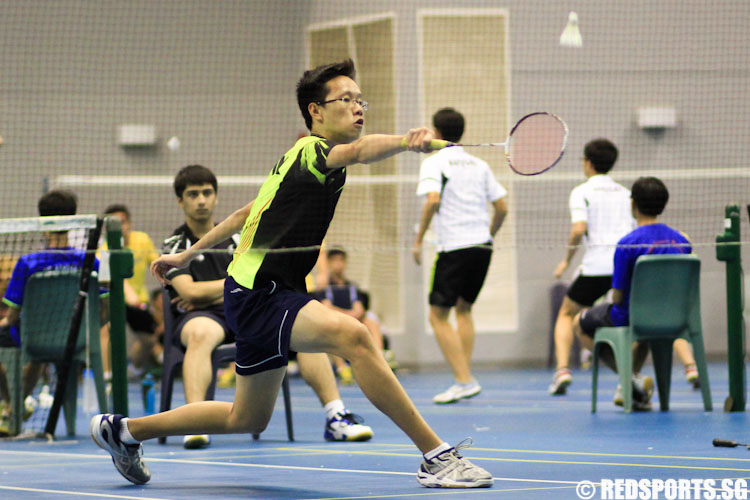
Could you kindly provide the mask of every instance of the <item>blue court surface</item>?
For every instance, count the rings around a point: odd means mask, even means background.
[[[422,413],[443,439],[454,444],[471,435],[475,445],[462,453],[494,474],[495,484],[492,489],[466,490],[438,490],[422,488],[414,479],[421,455],[396,426],[371,406],[356,386],[340,388],[346,405],[374,428],[374,440],[363,443],[330,443],[323,440],[324,413],[312,391],[300,378],[292,378],[291,388],[296,442],[287,441],[281,400],[268,429],[257,442],[247,435],[214,436],[212,446],[203,450],[184,450],[180,438],[170,438],[165,446],[153,441],[145,443],[145,457],[154,476],[146,486],[133,486],[116,472],[108,455],[97,447],[88,436],[87,417],[80,413],[74,440],[60,436],[53,444],[40,441],[0,442],[0,499],[106,498],[171,499],[350,499],[395,498],[503,499],[579,498],[575,486],[584,479],[598,484],[604,479],[701,479],[750,478],[750,453],[744,448],[713,448],[711,441],[715,437],[747,442],[750,438],[748,413],[725,414],[721,408],[728,391],[726,364],[714,364],[710,367],[714,412],[704,413],[699,391],[694,391],[684,380],[680,367],[673,370],[671,411],[627,414],[610,402],[617,382],[613,373],[601,372],[598,413],[590,414],[590,372],[574,372],[574,382],[566,396],[553,398],[545,392],[552,373],[546,370],[485,370],[476,373],[484,391],[474,399],[440,407],[431,402],[432,396],[452,382],[447,373],[402,374],[398,376]],[[142,413],[138,385],[132,384],[130,403],[133,417]],[[234,390],[221,389],[217,399],[231,400]],[[178,399],[182,388],[174,388]]]

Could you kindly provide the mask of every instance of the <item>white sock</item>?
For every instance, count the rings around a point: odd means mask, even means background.
[[[425,459],[429,461],[439,455],[439,454],[452,448],[448,443],[444,442],[439,445],[439,446],[432,450],[424,454]]]
[[[344,412],[345,406],[342,400],[338,399],[331,401],[324,406],[328,419],[333,418],[336,414],[340,412]]]
[[[128,418],[124,418],[120,420],[121,425],[120,434],[120,441],[127,445],[139,444],[140,442],[133,437],[129,431],[127,423]]]

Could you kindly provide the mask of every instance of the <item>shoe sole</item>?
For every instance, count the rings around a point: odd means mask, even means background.
[[[571,379],[566,379],[568,380],[563,380],[557,384],[557,385],[554,390],[549,391],[550,395],[556,396],[559,395],[565,395],[568,386],[571,385],[572,381]]]
[[[206,448],[210,446],[210,440],[206,441],[199,439],[192,439],[194,440],[183,441],[183,449],[199,449]]]
[[[444,488],[457,489],[480,488],[489,488],[494,484],[494,480],[492,478],[479,480],[469,483],[463,483],[438,481],[431,477],[425,477],[418,474],[417,477],[417,481],[423,486],[429,488]]]
[[[361,442],[370,440],[373,436],[373,433],[364,432],[364,433],[359,434],[351,436],[346,436],[346,439],[337,439],[327,434],[324,437],[326,441],[335,442]]]
[[[436,404],[452,404],[457,402],[463,399],[469,399],[474,397],[480,394],[482,389],[481,390],[481,386],[476,392],[469,393],[464,395],[462,395],[451,400],[445,401],[436,401],[434,398],[433,401]]]

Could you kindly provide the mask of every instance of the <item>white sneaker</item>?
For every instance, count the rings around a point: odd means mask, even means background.
[[[437,404],[449,404],[454,403],[462,399],[467,399],[478,395],[481,391],[481,387],[476,380],[472,380],[472,382],[465,384],[454,384],[445,391],[438,394],[433,398],[433,402]]]
[[[652,378],[648,376],[639,375],[633,375],[632,383],[633,387],[632,408],[635,411],[651,411],[653,406],[650,400],[654,391],[654,383]],[[614,398],[614,405],[624,407],[624,399],[621,385],[618,383]]]
[[[90,430],[92,438],[99,447],[110,453],[113,463],[122,476],[135,484],[143,484],[149,481],[151,474],[145,463],[141,460],[142,448],[141,444],[127,445],[120,440],[120,432],[122,415],[100,414],[92,418],[90,424]]]
[[[455,447],[445,451],[430,460],[424,459],[417,474],[417,481],[425,487],[436,488],[470,488],[489,487],[493,485],[493,478],[486,470],[473,464],[461,456],[457,451],[472,445],[471,439],[468,438]]]
[[[370,427],[362,424],[364,421],[360,416],[350,413],[347,409],[343,412],[339,412],[333,417],[327,420],[324,434],[324,438],[328,441],[367,441],[373,437],[373,432]]]
[[[204,448],[209,446],[211,441],[210,436],[206,434],[200,435],[185,435],[183,438],[183,447],[186,449],[199,449]]]
[[[553,383],[549,386],[548,391],[550,395],[565,395],[567,388],[572,382],[572,377],[570,371],[566,368],[564,369],[558,369],[555,373],[553,379]]]

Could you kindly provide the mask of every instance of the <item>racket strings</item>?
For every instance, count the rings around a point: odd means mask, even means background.
[[[514,128],[511,134],[506,152],[507,159],[512,169],[521,175],[533,175],[541,173],[555,165],[562,157],[566,145],[567,135],[567,128],[563,121],[554,115],[547,113],[536,113],[524,117]]]

